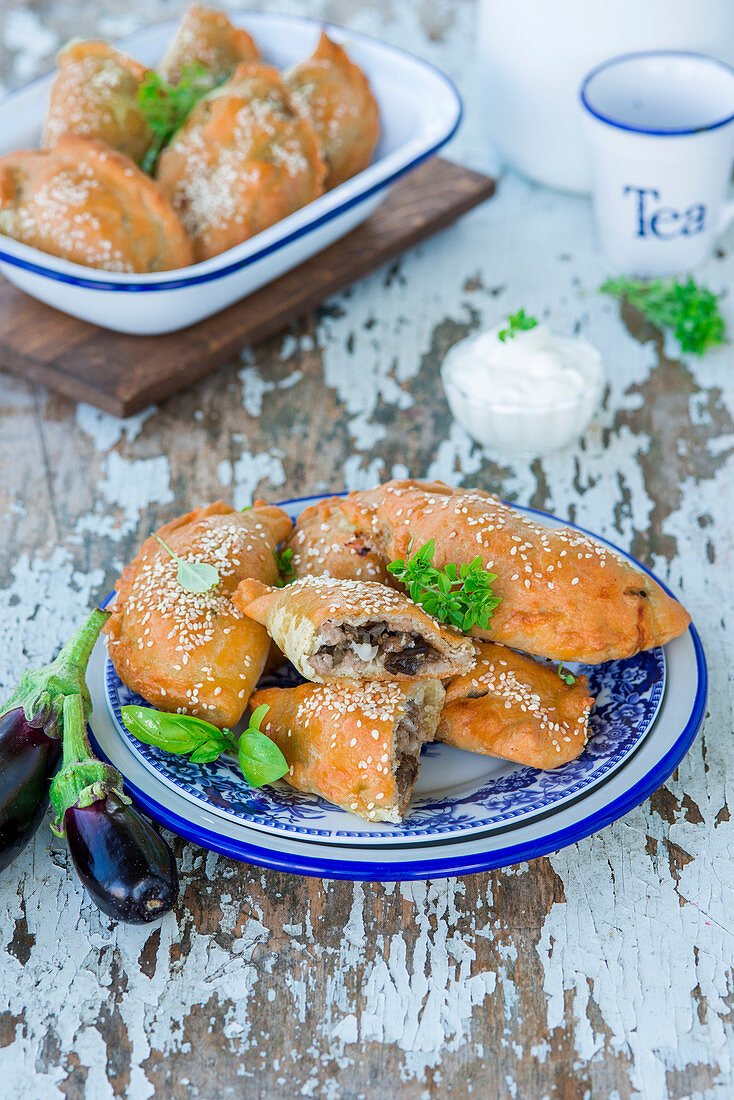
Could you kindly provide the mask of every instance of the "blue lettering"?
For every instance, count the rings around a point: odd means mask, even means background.
[[[633,193],[638,196],[637,210],[638,220],[637,236],[643,237],[646,235],[645,222],[645,196],[650,195],[655,199],[659,199],[660,195],[658,191],[653,189],[633,187],[628,185],[624,187],[623,194]]]
[[[705,206],[702,204],[694,204],[687,209],[684,215],[685,221],[681,230],[682,235],[695,235],[703,231],[705,222]]]
[[[680,231],[675,228],[676,224],[680,219],[680,214],[671,208],[661,207],[650,219],[650,229],[652,234],[662,239],[669,239],[673,237],[678,236]],[[671,232],[664,232],[665,226],[659,224],[667,220],[672,228]]]

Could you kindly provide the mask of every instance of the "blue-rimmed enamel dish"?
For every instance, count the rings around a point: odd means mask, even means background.
[[[392,184],[442,147],[454,135],[462,116],[461,100],[452,82],[434,67],[407,52],[362,34],[301,16],[249,11],[227,15],[254,36],[266,61],[283,70],[311,54],[323,27],[367,73],[380,107],[382,134],[370,167],[258,235],[216,257],[182,269],[148,275],[102,272],[65,261],[0,235],[0,271],[24,291],[57,308],[105,328],[136,334],[164,333],[186,327],[222,309],[290,270],[353,229],[381,204]],[[0,153],[38,145],[53,73],[0,99]],[[156,65],[178,25],[172,20],[137,32],[115,44],[146,65]]]
[[[588,669],[597,699],[589,747],[578,761],[552,772],[541,772],[437,745],[427,747],[412,811],[404,825],[376,827],[316,799],[276,786],[253,793],[226,763],[197,767],[137,743],[119,722],[118,707],[128,701],[100,642],[93,653],[89,677],[95,708],[91,726],[99,749],[123,774],[132,795],[156,820],[203,846],[261,865],[330,877],[359,878],[419,878],[473,871],[531,858],[592,833],[642,801],[671,774],[690,745],[702,720],[706,695],[706,665],[697,634],[692,626],[682,638],[638,658]],[[292,516],[320,497],[284,503]],[[533,515],[547,523],[561,522],[538,512]]]

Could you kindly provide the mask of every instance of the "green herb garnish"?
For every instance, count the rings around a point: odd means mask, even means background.
[[[176,131],[181,126],[200,99],[213,89],[211,75],[199,61],[184,66],[179,82],[175,85],[168,82],[154,70],[149,71],[138,88],[137,98],[139,108],[153,135],[153,140],[141,163],[141,167],[149,174],[153,174],[160,153]]]
[[[564,667],[563,661],[560,661],[558,665],[558,675],[567,685],[572,686],[576,681],[576,676],[569,670]]]
[[[248,727],[238,738],[228,729],[221,730],[209,722],[188,715],[168,713],[137,705],[122,707],[121,714],[126,727],[140,741],[176,755],[187,755],[192,763],[206,763],[214,761],[223,753],[237,755],[240,769],[248,783],[255,788],[281,779],[288,771],[288,766],[282,753],[276,744],[259,730],[269,706],[264,703],[253,712]]]
[[[725,324],[718,307],[720,297],[705,287],[699,287],[690,276],[685,283],[673,278],[655,279],[647,282],[623,277],[606,280],[600,288],[600,292],[624,299],[658,327],[672,329],[682,351],[702,356],[708,348],[722,345],[725,341]]]
[[[486,571],[479,555],[471,563],[447,564],[441,569],[432,563],[435,547],[434,540],[430,540],[411,557],[390,563],[386,569],[405,585],[413,602],[421,605],[427,613],[466,632],[476,625],[487,630],[494,609],[502,600],[492,592],[492,584],[498,575]],[[412,539],[407,551],[409,555],[413,543]]]
[[[500,341],[504,342],[508,339],[514,338],[518,332],[530,330],[537,326],[539,322],[535,317],[526,315],[524,309],[520,309],[519,311],[513,314],[508,314],[507,319],[510,327],[501,329],[498,333],[498,337]]]
[[[202,594],[212,589],[218,584],[220,579],[218,569],[207,563],[186,561],[176,554],[158,534],[154,532],[154,537],[173,559],[177,565],[177,581],[186,591],[196,594]]]
[[[275,550],[275,556],[279,574],[278,587],[286,587],[295,576],[295,568],[293,564],[293,548],[289,547],[279,552]]]

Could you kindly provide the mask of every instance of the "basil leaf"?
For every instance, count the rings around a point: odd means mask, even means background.
[[[163,712],[147,707],[132,705],[121,708],[123,721],[132,734],[145,743],[155,746],[173,754],[184,755],[193,752],[204,743],[212,742],[218,745],[218,753],[233,748],[233,741],[229,731],[222,731],[212,724],[193,716]]]
[[[219,574],[217,569],[207,563],[195,562],[188,562],[179,558],[177,572],[177,581],[185,590],[195,594],[202,594],[214,588],[219,582]]]
[[[154,531],[153,536],[177,564],[177,581],[185,590],[195,594],[202,594],[212,589],[218,584],[220,579],[218,570],[207,563],[185,561]]]
[[[122,708],[121,714],[126,727],[139,740],[174,754],[187,754],[195,749],[202,739],[201,734],[196,734],[174,721],[174,716],[145,707],[130,705]]]
[[[238,749],[239,766],[248,783],[257,788],[281,778],[288,772],[288,766],[284,757],[278,746],[265,735],[256,730],[247,730],[241,736]]]
[[[248,730],[245,732],[255,731],[259,732],[263,719],[270,708],[268,704],[262,704],[253,711],[248,726]]]
[[[222,749],[221,743],[211,740],[202,744],[190,754],[189,759],[192,763],[206,763],[214,761],[221,755]]]

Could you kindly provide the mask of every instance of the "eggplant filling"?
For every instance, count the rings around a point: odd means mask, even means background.
[[[371,621],[358,625],[346,623],[338,624],[326,621],[321,631],[324,642],[310,660],[313,670],[320,675],[329,674],[338,668],[345,674],[351,671],[358,671],[374,661],[379,661],[390,674],[415,675],[418,670],[439,657],[439,653],[423,636],[407,631],[391,629],[385,621]]]
[[[423,726],[421,710],[415,701],[407,699],[403,714],[396,727],[394,752],[396,785],[401,808],[408,799],[417,775],[421,748],[426,738]]]

